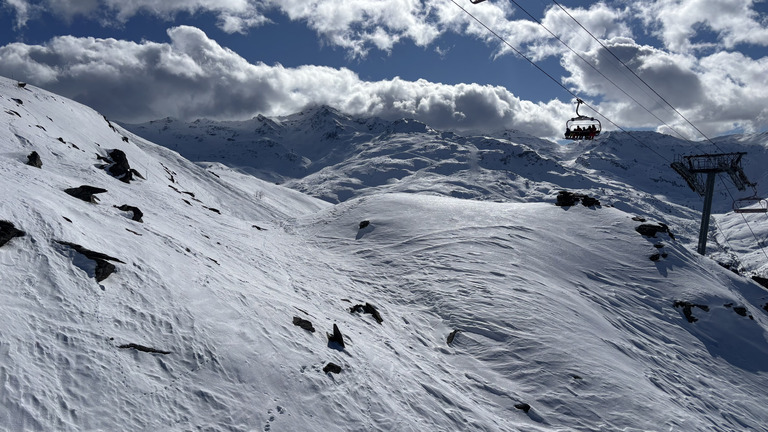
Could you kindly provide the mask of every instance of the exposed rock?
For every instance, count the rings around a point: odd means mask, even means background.
[[[134,349],[138,351],[150,353],[161,354],[166,355],[171,353],[170,351],[166,351],[153,348],[133,343],[128,343],[130,344],[126,344],[118,346],[119,349]]]
[[[333,373],[337,374],[341,373],[342,369],[340,366],[335,364],[336,363],[329,362],[323,369],[324,374],[325,373]]]
[[[13,101],[20,105],[23,105],[23,101],[20,99],[16,98],[12,98]]]
[[[353,306],[350,310],[351,314],[356,312],[372,314],[375,320],[380,324],[383,322],[381,315],[375,307],[369,303],[365,303],[365,305],[360,305],[360,304]]]
[[[359,222],[359,229],[363,229],[370,225],[370,221],[366,220]]]
[[[123,211],[129,211],[133,213],[132,220],[139,222],[143,222],[142,218],[143,216],[143,212],[139,209],[137,207],[126,205],[122,205],[120,206],[113,206],[116,208]]]
[[[666,224],[662,223],[657,224],[642,224],[634,229],[637,231],[637,232],[646,237],[650,237],[655,238],[657,233],[664,233],[668,234],[670,238],[674,240],[675,238]]]
[[[0,247],[4,245],[12,239],[16,237],[21,237],[27,234],[23,231],[15,228],[14,224],[8,221],[0,220]]]
[[[343,350],[345,347],[343,336],[335,323],[333,326],[333,334],[327,334],[328,340],[329,341],[328,346],[332,348],[339,348]]]
[[[662,258],[665,258],[669,255],[666,253],[655,253],[649,257],[651,261],[657,262],[658,261]]]
[[[515,404],[514,407],[521,410],[526,413],[527,413],[530,411],[531,407],[529,404],[525,403],[517,403],[519,404]]]
[[[28,155],[28,158],[27,165],[33,166],[37,168],[41,168],[42,166],[42,161],[39,155],[36,151],[34,151]]]
[[[743,317],[749,317],[750,319],[754,319],[754,317],[750,314],[748,314],[748,310],[746,307],[740,306],[733,306],[733,303],[730,303],[723,305],[727,308],[732,308],[734,312]]]
[[[569,191],[563,190],[558,193],[556,200],[556,205],[558,206],[567,207],[572,206],[579,202],[583,205],[588,207],[597,206],[601,206],[600,202],[596,198],[583,194],[574,193]]]
[[[87,202],[94,203],[98,203],[98,198],[93,195],[106,192],[108,191],[105,189],[87,185],[83,185],[76,188],[71,188],[64,190],[67,194],[75,197]]]
[[[684,315],[690,324],[699,320],[692,315],[692,308],[697,307],[707,312],[709,311],[709,307],[705,305],[694,304],[687,301],[675,301],[673,305],[675,308],[682,307]]]
[[[635,216],[631,218],[633,219],[631,220],[641,222],[646,222],[646,219],[642,217],[638,216]]]
[[[134,175],[143,179],[145,178],[137,171],[131,168],[126,155],[122,150],[114,149],[108,153],[110,159],[107,159],[100,156],[96,156],[101,160],[104,160],[112,164],[106,169],[111,175],[126,183],[130,183]]]
[[[460,331],[459,329],[455,329],[448,335],[447,340],[447,344],[450,345],[452,344],[455,338],[455,337]]]
[[[313,333],[315,332],[315,328],[314,328],[312,323],[308,320],[303,319],[299,317],[293,317],[293,324]]]
[[[765,288],[768,288],[768,278],[766,278],[758,276],[752,276],[752,280],[759,284]]]
[[[91,260],[95,261],[96,265],[94,276],[97,282],[101,282],[114,272],[116,268],[110,261],[115,261],[120,263],[124,263],[123,261],[105,254],[89,250],[77,244],[61,241],[55,241],[62,245],[67,246]]]

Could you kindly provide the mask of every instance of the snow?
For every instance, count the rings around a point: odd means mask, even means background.
[[[27,233],[0,247],[0,429],[10,430],[417,431],[767,430],[764,390],[768,383],[767,294],[761,286],[718,265],[715,258],[734,255],[745,274],[760,273],[766,262],[724,197],[716,199],[717,229],[707,258],[694,253],[699,199],[666,167],[618,133],[578,148],[563,148],[520,134],[462,137],[408,121],[393,124],[377,119],[350,119],[323,107],[287,118],[205,126],[240,142],[192,141],[178,121],[165,122],[176,141],[163,148],[118,126],[87,107],[28,85],[24,90],[0,78],[0,185],[3,195],[0,217]],[[145,177],[126,184],[108,174],[96,157],[116,148],[125,152],[132,167]],[[70,242],[119,259],[116,272],[97,284],[89,259],[56,241]],[[765,154],[765,137],[733,137],[721,145],[748,147],[755,158],[744,161],[747,174],[755,177]],[[555,207],[554,196],[564,187],[599,197],[603,207]],[[635,215],[669,224],[676,237],[646,238],[637,233]],[[105,188],[98,203],[86,203],[62,192],[82,184]],[[250,140],[280,148],[265,159],[247,157]],[[646,139],[669,156],[691,144],[670,140],[656,144],[651,134]],[[370,314],[349,313],[354,304],[374,304],[384,320],[379,325]],[[145,215],[141,224],[113,206],[136,205]],[[345,349],[328,345],[333,323],[344,333]],[[764,215],[747,215],[760,238],[765,238]],[[171,352],[167,355],[117,347],[129,343]],[[24,164],[33,149],[43,158],[42,170]],[[314,334],[292,324],[293,316],[312,321]],[[690,302],[695,319],[690,323],[676,302]],[[321,371],[328,361],[342,366],[340,375]],[[192,162],[175,151],[196,152]],[[529,403],[528,413],[514,406]],[[447,336],[459,330],[450,346]]]

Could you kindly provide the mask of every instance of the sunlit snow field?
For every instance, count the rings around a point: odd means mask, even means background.
[[[325,200],[245,174],[227,158],[189,161],[174,150],[145,141],[83,105],[3,78],[0,82],[0,186],[3,192],[0,217],[27,233],[0,247],[0,424],[2,430],[419,431],[766,430],[768,292],[747,277],[737,275],[692,249],[698,226],[695,195],[678,182],[655,194],[628,188],[633,175],[599,177],[600,142],[585,156],[523,138],[498,136],[462,156],[461,148],[436,139],[440,169],[415,172],[387,182],[375,174],[369,189],[358,174],[367,167],[355,149],[306,177],[278,177],[303,192],[318,191]],[[745,273],[761,271],[766,261],[721,199],[717,218],[733,245],[725,252],[713,236],[714,257],[739,254]],[[121,149],[140,177],[127,184],[111,176],[96,155],[106,157],[111,149]],[[114,273],[97,283],[92,262],[60,242],[74,243],[117,259]],[[507,142],[520,174],[501,184],[489,152]],[[560,188],[580,188],[601,199],[603,206],[554,206]],[[676,237],[639,235],[637,216],[668,224]],[[104,188],[97,203],[83,202],[62,191],[82,184]],[[417,134],[431,131],[405,128],[382,148],[415,146]],[[349,309],[366,302],[377,307],[383,321]],[[345,338],[344,349],[327,341],[335,323]],[[115,207],[127,204],[142,209],[143,223]],[[32,150],[41,156],[41,169],[24,164]],[[313,322],[315,333],[293,324],[294,316]],[[568,172],[580,155],[591,167]],[[164,354],[119,347],[131,344],[170,353]],[[322,372],[330,361],[342,367],[340,374]],[[764,220],[751,216],[760,236],[765,236]],[[354,187],[334,188],[343,177],[354,181]],[[414,168],[427,156],[416,153],[408,162]],[[692,323],[677,302],[691,305]],[[441,162],[454,157],[454,171]],[[606,138],[605,148],[622,145]],[[344,198],[326,193],[344,189]],[[642,172],[666,171],[663,165]]]

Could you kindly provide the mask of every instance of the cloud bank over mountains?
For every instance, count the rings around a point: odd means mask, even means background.
[[[758,13],[752,1],[732,1],[727,8],[719,1],[636,1],[615,6],[599,3],[584,8],[562,9],[554,4],[545,11],[541,23],[574,50],[570,50],[510,2],[486,1],[481,8],[464,1],[366,0],[347,2],[325,0],[307,1],[187,0],[160,2],[145,0],[40,1],[4,0],[5,10],[13,12],[19,29],[45,11],[69,19],[85,17],[111,25],[122,25],[141,12],[169,20],[168,42],[157,42],[58,36],[42,44],[10,43],[0,47],[0,74],[18,77],[93,106],[115,119],[135,122],[160,117],[245,119],[261,113],[268,116],[289,114],[309,105],[327,104],[351,114],[414,118],[443,129],[518,129],[540,136],[557,136],[573,109],[566,91],[560,100],[526,102],[515,95],[515,89],[478,83],[446,84],[396,78],[367,82],[351,69],[308,65],[290,68],[277,64],[253,63],[219,43],[197,27],[171,24],[178,14],[213,14],[220,29],[233,34],[270,23],[269,14],[281,13],[315,31],[324,44],[345,49],[351,59],[363,59],[372,51],[397,52],[397,44],[407,40],[428,48],[449,32],[481,39],[498,48],[496,56],[517,55],[456,5],[466,8],[518,50],[535,60],[557,59],[567,75],[555,77],[580,96],[591,98],[598,111],[625,128],[648,127],[670,132],[657,118],[685,134],[690,128],[653,93],[606,51],[606,47],[708,135],[739,129],[752,133],[768,129],[767,57],[736,50],[745,46],[764,48],[768,45],[765,13]],[[569,13],[601,40],[602,46],[580,29]],[[659,39],[659,47],[637,41],[650,34]],[[701,33],[715,34],[703,43]]]

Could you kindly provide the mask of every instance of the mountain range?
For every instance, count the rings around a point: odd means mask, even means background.
[[[353,118],[328,107],[314,107],[290,116],[234,122],[159,120],[139,125],[119,124],[83,105],[35,87],[2,78],[0,82],[0,186],[3,190],[0,224],[0,429],[15,431],[203,430],[208,431],[422,431],[767,430],[768,409],[762,392],[768,383],[768,293],[765,288],[765,214],[737,214],[729,210],[742,194],[725,180],[718,183],[713,205],[714,219],[706,257],[695,253],[702,201],[668,165],[680,154],[744,151],[743,171],[765,194],[766,135],[718,137],[711,142],[691,142],[652,132],[604,133],[594,141],[563,145],[513,131],[466,134],[436,130],[410,119]]]

